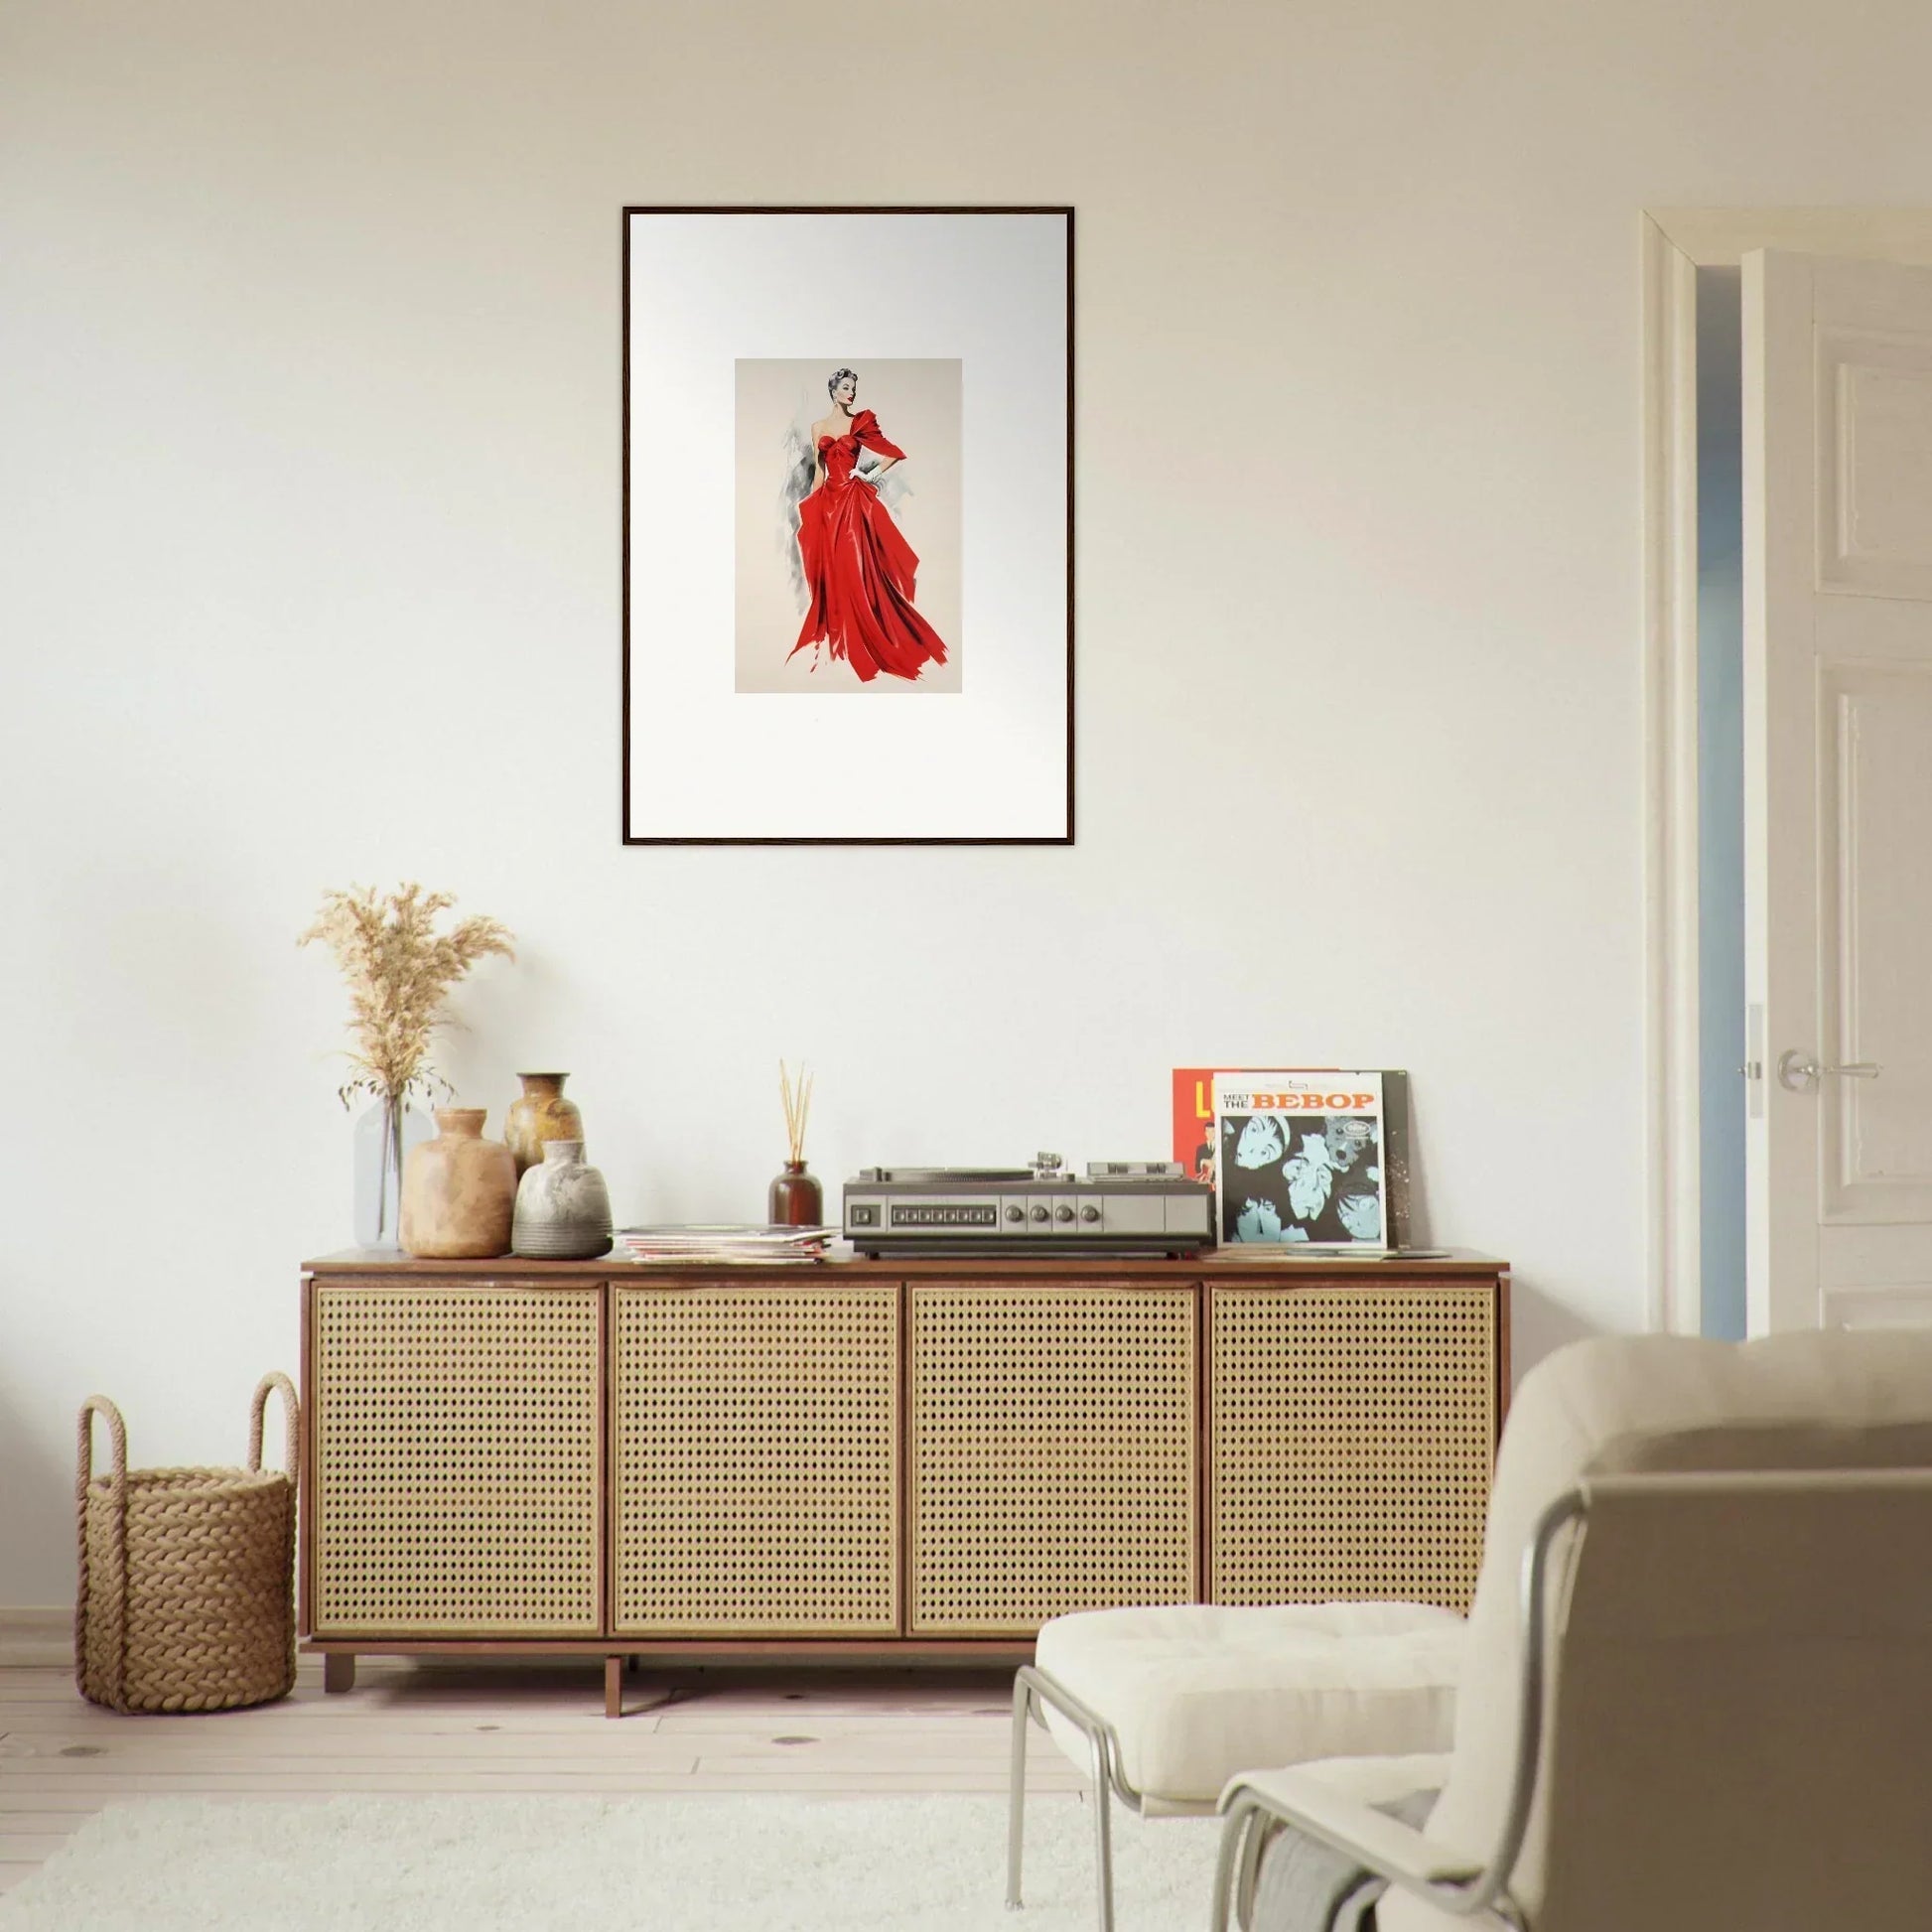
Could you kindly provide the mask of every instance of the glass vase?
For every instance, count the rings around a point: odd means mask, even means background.
[[[803,1161],[786,1161],[782,1173],[770,1182],[767,1197],[767,1220],[772,1226],[818,1226],[823,1224],[823,1197],[820,1181],[809,1173]]]
[[[371,1104],[356,1117],[353,1132],[352,1232],[357,1248],[399,1250],[400,1185],[403,1160],[409,1149],[432,1138],[435,1128],[426,1116],[398,1100],[384,1098]]]

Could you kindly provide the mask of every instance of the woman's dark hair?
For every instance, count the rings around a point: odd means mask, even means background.
[[[834,371],[828,379],[828,395],[835,395],[837,388],[841,382],[850,379],[856,384],[858,378],[856,370],[849,368],[841,368]]]

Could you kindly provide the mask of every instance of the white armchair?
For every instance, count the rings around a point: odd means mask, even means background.
[[[1264,1863],[1279,1827],[1294,1826],[1391,1881],[1375,1912],[1378,1932],[1444,1932],[1472,1925],[1562,1932],[1788,1932],[1932,1925],[1932,1334],[1898,1331],[1782,1336],[1739,1346],[1664,1336],[1582,1342],[1540,1364],[1518,1391],[1498,1466],[1449,1757],[1434,1760],[1338,1759],[1237,1776],[1221,1799],[1227,1817],[1212,1920],[1219,1930],[1237,1908],[1257,1932],[1304,1932],[1272,1917]],[[1404,1792],[1439,1785],[1442,1794],[1419,1831],[1374,1808]]]

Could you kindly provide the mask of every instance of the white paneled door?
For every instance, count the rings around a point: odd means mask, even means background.
[[[1750,1330],[1932,1321],[1932,269],[1765,251],[1744,256],[1745,922],[1749,1019],[1748,1294]]]

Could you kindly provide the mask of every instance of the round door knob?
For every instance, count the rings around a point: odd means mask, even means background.
[[[1036,1205],[1031,1209],[1031,1219],[1036,1223],[1045,1223],[1049,1218],[1049,1210],[1043,1205]]]
[[[1054,1211],[1056,1220],[1065,1223],[1070,1223],[1074,1218],[1074,1211],[1070,1205],[1061,1204]]]
[[[1089,1204],[1082,1207],[1080,1211],[1080,1219],[1086,1223],[1097,1223],[1101,1218],[1101,1209],[1095,1205]]]
[[[1005,1209],[1005,1218],[1008,1222],[1017,1223],[1024,1221],[1026,1217],[1024,1208],[1018,1204],[1009,1204]]]

